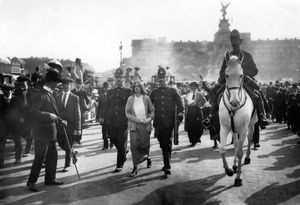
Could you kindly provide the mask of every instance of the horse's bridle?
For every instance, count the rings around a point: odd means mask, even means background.
[[[231,96],[230,95],[230,90],[238,90],[238,93],[239,101],[243,100],[242,99],[242,94],[241,90],[242,92],[243,82],[243,78],[242,76],[242,81],[239,87],[228,87],[226,84],[226,91],[227,89],[226,95],[227,93],[227,97],[229,100]]]
[[[233,107],[231,103],[229,102],[230,98],[230,90],[234,90],[238,89],[238,91],[239,101],[243,101],[242,96],[243,78],[242,81],[239,87],[228,87],[226,84],[226,94],[227,100],[231,106],[230,108],[227,103],[225,101],[225,97],[223,94],[223,102],[225,106],[229,113],[231,120],[231,125],[233,133],[237,133],[237,131],[234,124],[234,120],[233,118],[235,114],[235,112],[244,106],[247,100],[247,95],[245,95],[245,98],[243,102],[237,107]],[[244,92],[246,92],[245,90]]]

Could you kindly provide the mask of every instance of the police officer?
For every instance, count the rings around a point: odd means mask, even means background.
[[[155,135],[159,141],[163,156],[164,166],[161,170],[167,175],[171,174],[171,167],[170,163],[172,146],[172,132],[175,127],[175,117],[180,123],[183,119],[183,104],[181,98],[175,88],[167,87],[166,82],[166,71],[163,67],[159,67],[158,71],[157,76],[159,87],[151,92],[150,98],[155,108],[154,119],[153,125],[155,129]],[[177,109],[174,108],[177,106]],[[175,114],[175,110],[177,111]]]
[[[106,105],[108,112],[107,123],[110,135],[111,142],[116,146],[117,152],[117,161],[116,168],[113,172],[119,172],[121,171],[126,160],[127,148],[127,118],[125,114],[125,108],[128,98],[131,94],[131,89],[123,87],[124,79],[124,73],[122,68],[117,68],[114,74],[115,80],[115,88],[111,89],[107,91],[107,100]]]
[[[254,92],[255,90],[259,90],[259,87],[254,80],[254,77],[258,74],[258,70],[251,54],[241,49],[240,46],[243,40],[240,38],[240,34],[237,29],[232,30],[230,35],[230,39],[232,50],[225,53],[225,55],[220,72],[220,75],[218,80],[218,84],[213,88],[213,92],[218,94],[214,96],[212,109],[211,112],[211,127],[215,127],[217,119],[218,107],[217,99],[219,94],[225,89],[224,85],[226,80],[225,77],[225,70],[227,66],[227,63],[231,56],[237,56],[240,62],[243,69],[244,79],[244,87],[254,103],[256,104],[259,121],[261,127],[263,130],[268,123],[266,120],[263,103],[259,92]]]

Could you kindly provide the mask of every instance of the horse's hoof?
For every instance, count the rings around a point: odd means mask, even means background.
[[[235,174],[236,172],[237,174],[237,166],[232,165],[234,166],[232,168]]]
[[[242,186],[242,179],[240,178],[236,178],[234,184],[236,186]]]
[[[251,160],[250,158],[245,158],[244,163],[245,164],[250,164]]]
[[[225,171],[228,176],[233,176],[234,173],[232,169],[228,168],[226,168]]]

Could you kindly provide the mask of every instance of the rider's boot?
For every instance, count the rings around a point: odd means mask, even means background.
[[[269,124],[265,116],[264,107],[263,102],[260,96],[258,97],[257,98],[257,111],[259,124],[261,128],[261,129],[265,129],[268,124]]]

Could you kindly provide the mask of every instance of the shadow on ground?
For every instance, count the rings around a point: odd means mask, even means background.
[[[298,180],[293,182],[281,185],[277,184],[279,183],[274,183],[254,193],[249,197],[245,200],[245,203],[249,205],[255,205],[259,204],[270,205],[276,205],[285,202],[294,197],[300,194],[300,180]]]

